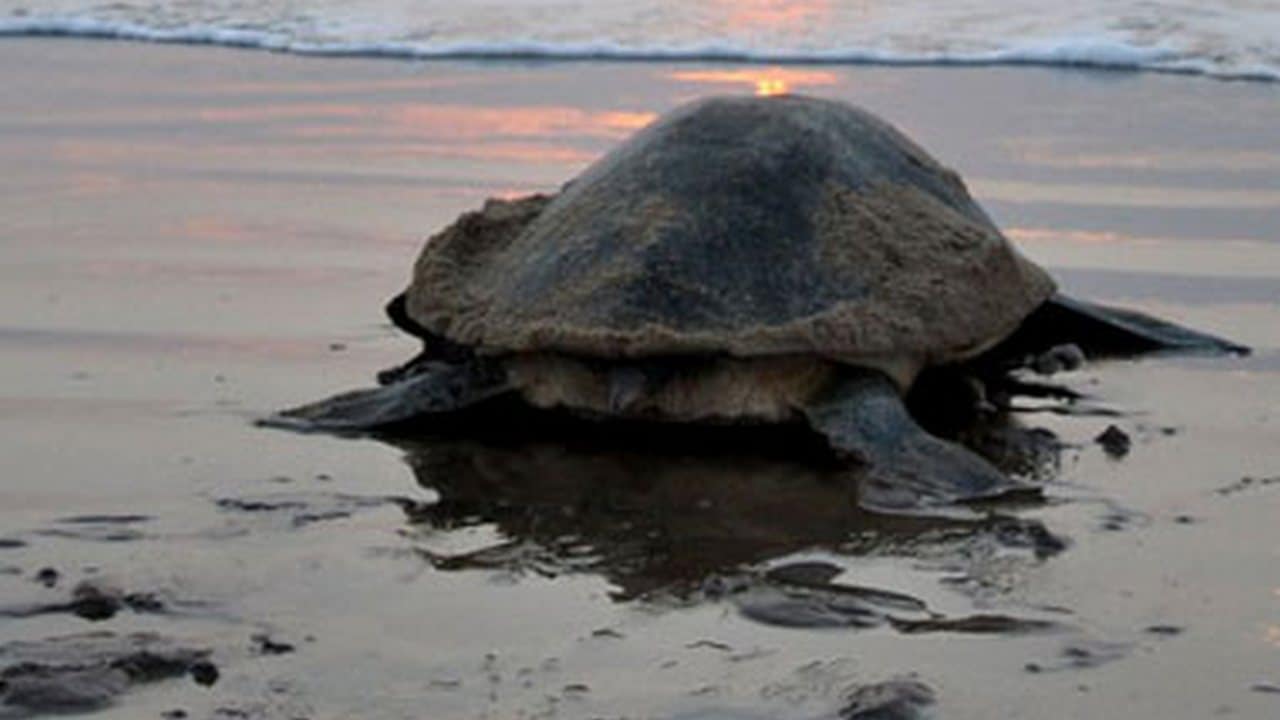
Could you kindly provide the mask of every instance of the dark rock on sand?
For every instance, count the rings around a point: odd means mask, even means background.
[[[994,525],[995,536],[1003,547],[1030,549],[1040,560],[1063,552],[1069,545],[1067,540],[1049,531],[1042,523],[1011,518],[997,519]]]
[[[923,601],[909,595],[881,589],[858,585],[832,582],[833,578],[843,570],[832,564],[820,562],[800,562],[773,567],[765,573],[764,578],[773,583],[812,590],[819,590],[892,609],[916,612],[925,610],[927,606]]]
[[[295,651],[295,646],[291,644],[274,640],[273,638],[266,634],[256,634],[251,637],[256,653],[263,655],[279,655],[291,653]]]
[[[399,499],[379,496],[364,496],[335,493],[302,491],[268,493],[250,496],[220,498],[214,501],[219,509],[226,511],[260,516],[282,522],[289,527],[295,529],[326,521],[346,519],[361,510],[383,506],[389,503],[394,503]]]
[[[99,621],[111,618],[124,606],[123,597],[113,589],[88,583],[82,583],[73,590],[73,599],[66,607],[71,613],[91,621]]]
[[[849,694],[839,716],[843,720],[919,720],[924,717],[926,710],[936,702],[935,692],[929,686],[915,679],[895,679],[889,681],[868,685],[858,688]]]
[[[47,587],[54,587],[58,582],[60,578],[60,573],[54,568],[50,567],[46,567],[38,570],[34,577],[35,581]]]
[[[151,516],[134,514],[87,514],[60,518],[55,521],[53,526],[36,530],[35,534],[50,537],[98,542],[133,542],[147,537],[146,533],[138,527],[152,520]]]
[[[119,635],[107,631],[50,638],[32,642],[15,642],[0,646],[0,716],[18,718],[42,716],[55,713],[85,712],[104,708],[135,685],[180,677],[201,666],[213,667],[207,660],[208,650],[187,646],[150,633]]]
[[[124,609],[142,613],[155,613],[164,611],[165,605],[155,594],[144,592],[125,592],[106,584],[86,580],[76,585],[67,601],[5,608],[0,608],[0,617],[31,617],[48,614],[68,613],[90,621],[103,621],[111,618]]]
[[[1216,494],[1224,496],[1228,496],[1254,488],[1260,488],[1273,485],[1280,484],[1280,475],[1265,477],[1244,476],[1238,481],[1217,489]]]
[[[190,675],[197,684],[204,686],[210,686],[216,683],[220,677],[220,672],[215,664],[206,660],[202,660],[192,664],[189,668]]]
[[[1021,635],[1035,633],[1050,632],[1063,629],[1061,624],[1050,621],[1015,617],[997,614],[980,614],[955,618],[938,617],[919,620],[891,620],[893,627],[904,634],[919,634],[939,632],[945,632],[969,634],[988,634]]]
[[[1133,648],[1130,644],[1082,638],[1070,642],[1063,646],[1058,658],[1047,662],[1029,662],[1024,666],[1027,671],[1033,673],[1055,671],[1088,669],[1097,667],[1126,657]]]
[[[724,583],[731,589],[726,597],[735,603],[744,617],[759,623],[780,627],[807,628],[835,627],[868,628],[886,625],[903,634],[947,633],[1018,635],[1063,630],[1064,626],[1056,622],[997,614],[981,614],[958,617],[947,617],[931,610],[924,601],[904,593],[832,581],[842,569],[829,563],[808,561],[777,566],[754,578],[746,576],[737,583]]]
[[[734,599],[743,617],[765,625],[787,628],[830,628],[834,627],[869,628],[881,625],[884,621],[884,613],[856,599],[834,595],[822,595],[788,592],[773,588],[764,587],[752,589]]]
[[[116,515],[100,514],[93,514],[89,515],[80,515],[61,518],[58,522],[67,524],[94,525],[130,525],[148,522],[152,519],[150,516],[137,514],[120,514]]]
[[[1115,425],[1109,425],[1102,433],[1095,437],[1095,442],[1101,446],[1108,456],[1118,459],[1127,455],[1130,450],[1132,442],[1128,434]]]

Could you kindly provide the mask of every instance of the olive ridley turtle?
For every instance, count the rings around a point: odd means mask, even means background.
[[[1169,349],[1244,352],[1238,345],[1131,311],[1094,305],[1060,295],[1048,274],[1018,253],[969,194],[961,179],[888,123],[846,103],[800,96],[707,98],[674,109],[593,164],[555,195],[490,201],[429,239],[415,265],[411,285],[387,306],[393,322],[425,342],[421,356],[380,376],[381,387],[351,392],[275,415],[265,423],[305,430],[361,433],[455,412],[505,394],[537,408],[561,408],[591,418],[690,423],[809,423],[835,450],[864,468],[860,503],[879,510],[912,511],[1026,488],[971,451],[923,431],[902,399],[924,369],[973,363],[1006,368],[1014,357],[1051,352],[1053,359],[1095,354]]]

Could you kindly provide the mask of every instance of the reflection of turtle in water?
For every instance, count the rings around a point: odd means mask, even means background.
[[[958,177],[885,122],[842,103],[800,97],[706,99],[673,111],[594,164],[555,196],[491,201],[430,239],[416,264],[411,286],[388,307],[395,324],[425,340],[425,352],[404,367],[383,374],[381,388],[350,393],[274,416],[269,424],[343,432],[373,430],[458,410],[509,393],[538,408],[561,408],[590,417],[702,423],[808,422],[837,451],[865,468],[859,501],[868,508],[906,510],[1001,494],[1024,487],[968,450],[922,431],[900,399],[924,369],[965,364],[995,377],[1026,356],[1073,342],[1088,355],[1173,348],[1231,351],[1237,346],[1138,314],[1091,305],[1059,296],[1046,273],[1019,255],[970,196]]]
[[[946,558],[946,564],[972,564],[975,573],[990,554],[977,551],[982,546],[1002,549],[992,556],[1007,562],[1018,549],[1037,560],[1056,554],[1065,544],[1036,520],[991,513],[979,521],[869,513],[850,503],[843,470],[802,427],[741,429],[650,427],[639,444],[631,433],[615,433],[586,421],[557,422],[534,429],[499,431],[477,427],[484,418],[472,417],[442,433],[387,438],[402,450],[419,483],[439,496],[432,504],[404,504],[414,526],[422,530],[418,552],[438,570],[484,570],[551,575],[578,572],[598,574],[615,586],[614,600],[681,598],[687,601],[715,586],[717,578],[744,577],[743,571],[801,551],[831,547],[845,559],[863,555]],[[472,540],[459,547],[447,540],[433,550],[439,535],[475,526],[491,526],[498,541],[476,549]],[[534,410],[510,409],[526,425]]]

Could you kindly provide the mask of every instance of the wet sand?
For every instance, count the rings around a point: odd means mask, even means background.
[[[0,345],[0,666],[12,667],[24,643],[80,633],[152,633],[187,650],[175,671],[128,687],[99,716],[139,718],[181,709],[191,717],[333,718],[832,717],[860,686],[909,677],[932,688],[940,718],[1275,717],[1280,697],[1280,169],[1277,86],[1141,74],[1031,69],[766,68],[646,64],[429,63],[301,58],[229,50],[53,40],[4,40],[0,51]],[[881,521],[855,513],[819,467],[727,447],[709,455],[448,439],[400,446],[255,429],[250,421],[272,410],[360,384],[415,351],[381,319],[381,301],[401,288],[422,239],[483,197],[552,189],[651,117],[690,97],[781,79],[797,90],[852,100],[886,116],[961,173],[1000,225],[1073,293],[1147,310],[1255,347],[1245,359],[1158,358],[1094,365],[1059,379],[1120,416],[1061,414],[1041,405],[1019,416],[1068,442],[1041,506],[1000,509],[1004,519],[978,528]],[[1128,455],[1113,460],[1092,439],[1113,423],[1134,438]],[[117,600],[96,614],[72,590],[86,581]],[[194,683],[190,671],[203,651],[220,672],[213,685]],[[1040,525],[1066,549],[1036,542]]]

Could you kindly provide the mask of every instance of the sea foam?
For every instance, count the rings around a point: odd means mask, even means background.
[[[250,12],[243,3],[211,2],[201,14],[168,7],[165,12],[123,4],[102,6],[76,0],[55,0],[61,12],[36,14],[5,7],[13,0],[0,0],[0,36],[60,36],[217,45],[310,55],[442,59],[626,60],[631,61],[923,65],[1043,65],[1155,71],[1247,80],[1280,81],[1280,40],[1269,40],[1271,29],[1280,32],[1280,10],[1259,9],[1247,0],[1235,0],[1251,10],[1237,19],[1228,14],[1156,20],[1104,11],[1141,2],[1125,0],[1060,18],[1017,15],[1039,4],[1018,0],[986,0],[989,12],[977,12],[983,3],[970,4],[971,16],[935,10],[918,2],[879,3],[874,18],[856,18],[821,7],[803,12],[738,20],[719,3],[674,4],[668,0],[646,0],[647,15],[608,1],[568,22],[548,19],[561,4],[554,0],[524,0],[525,13],[493,23],[494,7],[424,1],[429,13],[409,14],[394,0],[352,0],[339,11],[323,0],[283,4],[283,0],[266,0]],[[298,6],[314,5],[310,12],[296,13]]]

